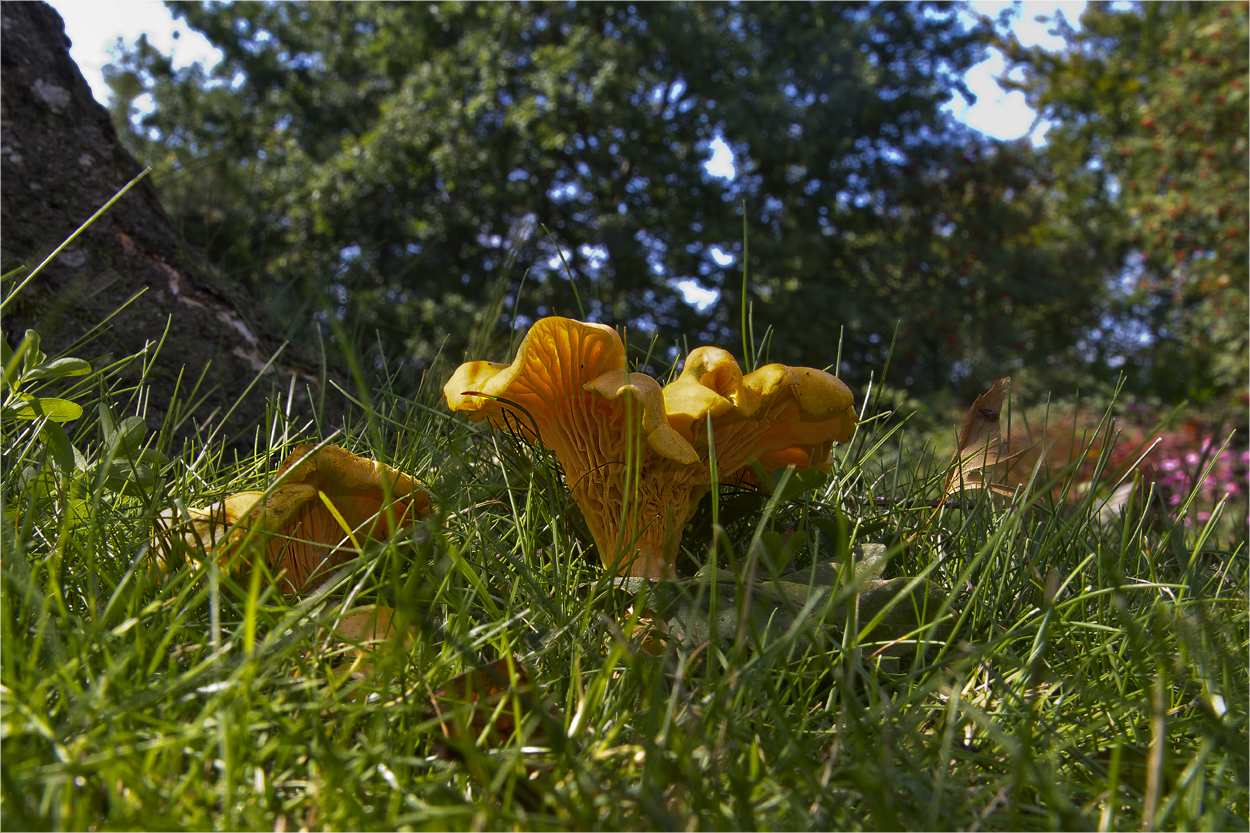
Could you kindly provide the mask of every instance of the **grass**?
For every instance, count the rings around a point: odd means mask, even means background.
[[[329,586],[297,598],[193,556],[162,577],[149,549],[156,513],[171,506],[201,506],[238,490],[265,487],[283,456],[313,433],[275,402],[251,453],[228,458],[218,437],[169,448],[170,426],[141,426],[143,389],[123,389],[113,367],[56,380],[10,376],[4,395],[10,409],[17,392],[84,405],[65,446],[45,419],[2,418],[3,514],[0,810],[5,828],[168,829],[734,828],[739,829],[1246,829],[1248,823],[1247,552],[1244,533],[1220,506],[1204,525],[1183,522],[1192,506],[1099,517],[1109,487],[1079,487],[1071,472],[1039,470],[1013,500],[977,495],[930,518],[946,468],[892,416],[863,423],[825,482],[781,505],[726,490],[715,531],[702,514],[683,539],[683,571],[703,565],[715,540],[721,569],[742,572],[763,532],[792,530],[805,538],[792,563],[845,560],[864,541],[890,544],[888,575],[926,577],[947,591],[941,623],[917,631],[903,656],[881,657],[871,629],[856,620],[845,588],[815,613],[813,629],[696,645],[646,642],[629,596],[611,585],[578,522],[561,475],[545,453],[447,414],[432,387],[407,400],[382,383],[333,443],[392,464],[427,483],[438,509],[415,529],[366,548]],[[370,674],[346,674],[356,649],[324,637],[340,605],[392,604],[415,628],[408,644],[376,649]],[[500,659],[506,696],[480,710],[442,703],[450,739],[430,702],[463,672]]]

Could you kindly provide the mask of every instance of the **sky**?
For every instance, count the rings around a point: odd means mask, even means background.
[[[221,54],[201,35],[176,19],[159,0],[50,0],[65,21],[66,32],[72,42],[71,53],[101,104],[107,105],[110,90],[103,80],[102,67],[111,61],[119,39],[131,44],[144,32],[153,46],[172,57],[176,68],[201,60],[207,69],[220,60]],[[1005,69],[1004,56],[992,49],[990,58],[972,68],[965,77],[969,88],[978,97],[974,106],[958,94],[945,108],[958,120],[996,139],[1013,140],[1029,134],[1034,145],[1043,144],[1047,123],[1036,123],[1036,113],[1027,105],[1022,92],[1005,92],[995,80]],[[1024,45],[1058,49],[1063,39],[1048,33],[1051,25],[1036,19],[1062,14],[1074,28],[1079,28],[1079,17],[1087,4],[1082,0],[1030,0],[1018,4],[1011,28]],[[730,178],[734,173],[732,153],[721,139],[713,141],[707,168],[711,175]],[[999,11],[1014,4],[1003,0],[975,0],[969,4],[972,11],[995,18]]]

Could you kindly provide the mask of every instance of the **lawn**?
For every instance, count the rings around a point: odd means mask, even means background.
[[[1146,486],[1115,512],[1107,504],[1133,473],[1111,464],[1116,428],[1109,417],[1074,445],[1092,450],[1083,468],[1042,461],[1018,470],[1011,497],[978,490],[944,496],[950,452],[909,431],[908,413],[886,410],[872,389],[854,391],[861,422],[828,473],[767,493],[723,485],[685,530],[677,572],[727,577],[730,627],[707,626],[702,639],[664,631],[664,598],[684,597],[693,611],[707,602],[696,585],[621,584],[604,570],[555,460],[543,449],[447,412],[435,383],[407,398],[385,384],[348,392],[359,404],[337,434],[292,419],[277,398],[248,453],[210,433],[172,447],[172,424],[145,424],[143,388],[123,385],[117,368],[40,360],[28,346],[5,356],[3,454],[2,813],[5,828],[112,829],[956,829],[1241,829],[1248,822],[1248,580],[1244,508],[1192,498],[1171,506]],[[314,592],[284,595],[266,576],[175,546],[161,571],[157,516],[270,486],[278,465],[299,443],[327,441],[410,474],[429,490],[434,511],[411,528],[369,544]],[[882,578],[932,586],[939,602],[907,634],[887,633],[889,617],[869,616],[861,563],[872,546]],[[392,609],[408,637],[363,646],[333,635],[340,616],[377,603]],[[809,598],[777,602],[766,616],[770,578],[814,565]]]

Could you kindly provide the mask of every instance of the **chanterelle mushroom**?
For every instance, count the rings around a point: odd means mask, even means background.
[[[511,365],[477,361],[461,365],[444,388],[444,400],[453,411],[465,411],[471,419],[512,428],[554,451],[606,565],[617,573],[650,578],[670,577],[683,528],[712,483],[707,428],[710,419],[720,483],[736,478],[754,457],[769,471],[783,467],[826,466],[832,443],[847,441],[856,423],[852,393],[841,381],[823,371],[772,364],[744,376],[729,352],[704,346],[691,352],[680,377],[663,389],[649,375],[628,372],[625,348],[616,331],[606,326],[553,317],[536,321]]]
[[[314,450],[312,446],[298,446],[281,465],[278,476],[281,482],[263,501],[264,492],[248,491],[233,494],[206,508],[188,509],[189,526],[174,509],[163,511],[158,519],[158,528],[166,532],[179,532],[190,549],[210,552],[216,543],[222,563],[230,559],[239,545],[248,540],[265,550],[267,564],[286,590],[300,590],[330,568],[357,554],[352,542],[383,538],[430,512],[429,495],[418,488],[412,478],[385,465],[353,454],[333,445]],[[219,540],[243,517],[227,541]]]

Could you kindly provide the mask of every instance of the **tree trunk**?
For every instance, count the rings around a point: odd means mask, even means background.
[[[162,424],[177,394],[185,418],[175,431],[180,438],[220,425],[237,401],[221,438],[250,447],[270,397],[294,392],[293,411],[306,419],[316,408],[323,419],[338,422],[342,412],[338,397],[326,393],[323,363],[314,350],[282,345],[264,321],[264,313],[244,289],[217,271],[201,251],[181,240],[149,179],[143,180],[100,217],[7,305],[3,314],[4,336],[14,348],[28,327],[40,332],[43,351],[52,357],[72,347],[71,355],[91,360],[94,367],[148,350],[146,362],[131,362],[123,372],[125,381],[139,381],[144,363],[150,361],[143,415],[150,429]],[[107,110],[98,104],[72,58],[60,15],[45,3],[2,4],[0,166],[3,176],[0,266],[5,274],[21,266],[32,269],[142,169],[120,142]],[[124,304],[99,335],[86,343],[76,343]],[[194,410],[187,413],[188,395],[204,373]],[[11,293],[20,278],[5,281],[4,293]],[[162,348],[153,352],[168,327]]]

